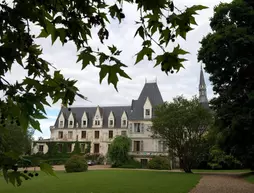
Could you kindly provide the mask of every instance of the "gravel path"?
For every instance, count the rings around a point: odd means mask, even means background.
[[[230,175],[204,175],[201,179],[197,186],[194,189],[189,192],[192,193],[254,193],[254,184],[252,184],[246,181],[238,176]]]

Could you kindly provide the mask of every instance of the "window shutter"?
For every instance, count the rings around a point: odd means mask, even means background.
[[[140,143],[140,147],[141,145],[140,150],[140,151],[144,151],[143,148],[144,150],[143,145],[143,139]]]
[[[129,132],[132,133],[132,123],[130,123],[129,126]]]
[[[142,123],[141,126],[141,133],[144,133],[144,123]]]

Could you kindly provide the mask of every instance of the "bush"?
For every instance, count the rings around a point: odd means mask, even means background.
[[[67,173],[74,172],[82,172],[87,171],[88,166],[87,162],[83,156],[75,155],[74,155],[66,161],[65,165],[65,169]]]
[[[148,168],[150,169],[165,170],[170,169],[170,163],[168,159],[164,157],[157,156],[153,158],[148,162]]]
[[[94,161],[96,164],[103,164],[105,159],[105,158],[102,154],[96,153],[89,153],[85,155],[85,159],[88,160]]]
[[[132,159],[130,159],[130,160],[123,164],[119,166],[117,166],[115,167],[122,168],[133,168],[134,169],[141,168],[141,163],[139,161]],[[112,167],[114,167],[113,165]]]

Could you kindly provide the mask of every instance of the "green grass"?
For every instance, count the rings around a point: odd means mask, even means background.
[[[246,180],[252,183],[254,183],[254,175],[253,175],[246,177]]]
[[[41,172],[38,177],[34,177],[32,181],[24,181],[21,187],[14,187],[10,184],[7,184],[1,176],[0,179],[0,192],[3,193],[74,193],[187,193],[198,183],[200,176],[196,174],[173,173],[167,172],[145,171],[133,171],[113,170],[108,171],[91,171],[80,173],[73,173],[57,172],[58,178],[48,176]]]
[[[202,169],[198,170],[200,169],[196,169],[191,171],[195,172],[193,173],[198,172],[210,172],[221,173],[219,172],[224,173],[242,173],[251,172],[251,170],[249,169],[233,170],[200,170]]]

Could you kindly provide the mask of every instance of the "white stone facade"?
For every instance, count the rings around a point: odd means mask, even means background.
[[[80,142],[90,142],[91,146],[90,153],[99,153],[103,155],[107,154],[109,146],[117,135],[127,135],[131,140],[130,154],[139,159],[147,159],[154,155],[165,155],[167,152],[165,145],[161,140],[152,138],[151,126],[152,126],[151,119],[153,116],[155,106],[164,103],[158,88],[157,83],[146,83],[138,99],[139,100],[133,100],[131,106],[117,107],[77,107],[67,110],[67,108],[62,108],[60,111],[57,119],[55,125],[50,128],[51,136],[47,141],[64,142],[73,142],[72,151],[74,148],[74,144],[77,139]],[[45,154],[48,150],[47,145],[42,140],[36,142],[33,148],[33,153],[41,152]]]

